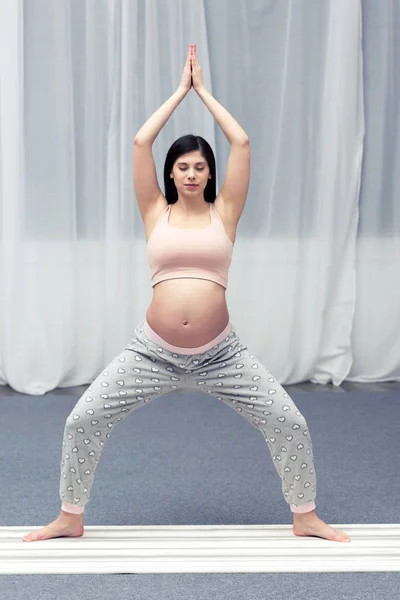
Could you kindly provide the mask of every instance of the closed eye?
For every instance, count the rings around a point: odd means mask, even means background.
[[[180,167],[181,172],[182,171],[186,170],[186,168],[184,168]],[[199,168],[196,170],[202,171],[205,169],[203,168]]]

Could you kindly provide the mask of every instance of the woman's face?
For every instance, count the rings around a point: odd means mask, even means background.
[[[204,190],[210,177],[210,170],[207,162],[199,150],[196,150],[180,156],[175,162],[173,166],[172,175],[179,195],[187,197],[192,196],[200,196],[204,197]],[[188,187],[189,184],[193,184],[197,187]]]

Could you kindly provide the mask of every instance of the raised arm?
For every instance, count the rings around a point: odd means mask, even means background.
[[[157,202],[158,198],[162,193],[158,183],[154,159],[152,151],[152,145],[162,128],[168,120],[175,109],[179,105],[190,89],[192,84],[191,80],[190,49],[189,51],[181,81],[177,90],[145,123],[139,130],[134,139],[133,162],[133,170],[134,186],[136,197],[143,222],[147,214]]]
[[[187,93],[182,90],[178,89],[146,122],[138,132],[134,139],[133,160],[133,176],[135,193],[142,219],[145,223],[146,216],[158,202],[159,197],[163,194],[158,182],[152,148],[153,143],[158,134],[176,107],[182,100]]]
[[[219,195],[222,199],[224,206],[233,222],[238,222],[246,201],[250,177],[250,148],[249,139],[245,131],[233,117],[211,94],[204,86],[201,69],[194,49],[192,53],[192,76],[194,89],[217,121],[231,146],[224,182]]]
[[[135,144],[139,145],[146,144],[152,145],[162,128],[168,120],[175,109],[180,103],[186,95],[189,90],[185,90],[179,86],[178,88],[166,102],[158,109],[155,112],[138,131],[134,139]]]

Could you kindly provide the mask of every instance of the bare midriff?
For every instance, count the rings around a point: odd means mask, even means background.
[[[229,315],[226,300],[224,287],[214,282],[205,279],[183,278],[178,278],[159,282],[153,289],[153,298],[146,314],[146,319],[150,327],[165,341],[175,346],[190,348],[202,346],[219,335],[225,328],[229,321]]]

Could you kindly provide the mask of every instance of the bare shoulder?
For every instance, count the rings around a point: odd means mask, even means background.
[[[224,225],[227,234],[233,244],[235,243],[237,228],[239,219],[234,212],[228,210],[224,202],[223,198],[220,193],[214,201],[214,207],[218,213]]]
[[[221,195],[218,195],[215,200],[213,204],[222,220],[225,220],[225,214],[223,200]]]
[[[236,228],[238,224],[240,216],[237,215],[236,211],[229,210],[229,208],[223,198],[221,194],[219,194],[214,202],[214,206],[224,223],[230,228]]]
[[[168,205],[166,197],[161,193],[158,197],[156,201],[147,212],[144,218],[144,224],[146,237],[146,241],[148,241],[155,226],[159,218]]]

